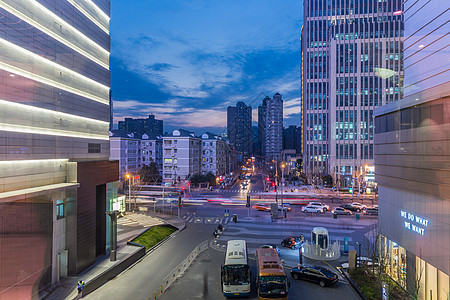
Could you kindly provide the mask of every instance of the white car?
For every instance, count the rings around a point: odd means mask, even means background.
[[[323,212],[331,210],[329,206],[319,202],[309,202],[308,206],[314,206],[320,208]]]
[[[357,202],[352,202],[354,203],[351,203],[351,205],[359,209],[359,211],[363,211],[366,207],[367,206]]]
[[[323,213],[323,209],[317,206],[305,206],[307,207],[302,207],[302,212],[309,213]]]

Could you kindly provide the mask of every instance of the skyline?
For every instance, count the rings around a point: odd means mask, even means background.
[[[164,131],[182,128],[198,132],[211,131],[219,134],[226,131],[226,110],[228,106],[235,106],[238,101],[243,101],[253,109],[253,124],[257,122],[257,107],[265,96],[271,97],[277,92],[283,95],[284,105],[284,126],[300,124],[300,39],[302,4],[290,0],[277,3],[253,0],[242,3],[235,1],[224,3],[198,0],[187,3],[176,1],[169,4],[150,1],[129,6],[125,1],[118,1],[112,4],[111,19],[111,85],[113,100],[114,124],[126,117],[139,118],[145,117],[152,113],[164,122]],[[130,15],[137,16],[131,19],[125,17]]]

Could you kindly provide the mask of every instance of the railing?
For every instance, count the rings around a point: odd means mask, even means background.
[[[198,255],[207,249],[208,249],[208,241],[206,240],[197,246],[182,263],[181,263],[171,272],[165,277],[161,285],[161,289],[160,292],[161,294],[169,288],[171,284],[187,270]]]
[[[340,245],[339,241],[334,242],[330,247],[326,249],[322,249],[319,245],[315,244],[311,244],[307,241],[305,241],[302,246],[302,255],[310,259],[319,260],[326,260],[330,261],[332,260],[336,260],[340,258]]]

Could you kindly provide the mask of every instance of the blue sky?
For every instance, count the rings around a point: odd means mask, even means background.
[[[284,96],[284,125],[300,125],[300,31],[302,23],[302,1],[286,0],[208,0],[170,1],[152,0],[140,1],[116,0],[111,2],[111,85],[114,103],[114,123],[126,117],[144,117],[153,112],[158,119],[164,120],[165,131],[181,128],[192,130],[199,134],[207,130],[219,133],[226,131],[226,108],[241,100],[253,107],[253,120],[256,121],[256,109],[266,95],[273,96],[277,91]]]

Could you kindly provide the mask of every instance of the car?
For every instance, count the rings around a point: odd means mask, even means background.
[[[291,210],[292,209],[288,206],[286,205],[280,206],[282,205],[278,205],[278,211],[283,211],[290,212]],[[270,207],[269,210],[271,210]]]
[[[370,206],[364,209],[364,214],[369,215],[378,215],[378,207],[377,205],[375,206]]]
[[[295,246],[300,244],[300,239],[298,238],[290,237],[286,237],[288,238],[283,239],[281,243],[281,246],[293,249],[293,250],[297,247]]]
[[[329,211],[330,209],[330,207],[329,206],[319,202],[308,202],[310,203],[307,205],[311,206],[316,206],[321,208],[323,212],[324,211]]]
[[[307,207],[302,207],[302,212],[309,213],[323,213],[323,209],[319,207],[315,206],[305,206]]]
[[[351,203],[351,205],[360,209],[360,211],[361,211],[366,208],[366,205],[364,205],[358,202],[355,202]]]
[[[351,215],[352,213],[351,211],[342,207],[335,207],[331,212],[334,214],[347,215]]]
[[[348,210],[355,212],[360,212],[361,210],[361,208],[353,206],[354,205],[348,204],[344,204],[339,207],[341,207]]]
[[[276,250],[279,255],[280,255],[281,252],[278,246],[274,244],[266,244],[261,247],[262,248],[271,248]]]
[[[300,279],[314,282],[318,283],[322,287],[334,284],[338,281],[338,275],[325,267],[315,265],[313,266],[301,266],[291,269],[291,275],[295,280]]]
[[[254,209],[261,211],[270,211],[270,206],[267,204],[259,203],[261,204],[256,204],[253,206],[253,210]]]

